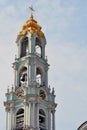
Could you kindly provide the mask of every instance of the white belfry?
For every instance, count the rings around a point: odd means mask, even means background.
[[[6,100],[4,103],[5,108],[6,112],[6,130],[55,130],[55,110],[57,105],[55,102],[55,94],[54,87],[51,91],[51,87],[48,86],[48,74],[49,66],[47,58],[45,55],[46,39],[41,27],[34,18],[32,12],[35,10],[31,7],[29,7],[31,11],[31,15],[29,19],[23,26],[21,31],[18,35],[16,42],[17,43],[18,53],[13,64],[14,74],[14,84],[12,87],[12,89],[7,91],[6,96]]]

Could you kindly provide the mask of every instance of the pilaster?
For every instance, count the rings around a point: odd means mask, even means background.
[[[6,113],[6,130],[9,130],[9,109],[7,108],[5,109]]]
[[[27,114],[28,110],[28,104],[25,100],[24,103],[24,125],[26,129],[28,126],[28,114],[27,116],[28,112]]]
[[[55,110],[52,110],[52,130],[55,130]]]
[[[36,106],[36,126],[38,130],[39,130],[39,103],[37,103]]]
[[[51,130],[51,108],[48,108],[48,130]]]
[[[10,109],[10,113],[11,123],[11,129],[15,128],[14,127],[14,109],[13,105]]]

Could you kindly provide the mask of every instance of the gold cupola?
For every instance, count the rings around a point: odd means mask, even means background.
[[[36,34],[40,37],[43,37],[44,35],[45,34],[41,31],[42,27],[39,25],[38,24],[36,20],[34,18],[32,14],[29,19],[29,21],[28,19],[24,25],[23,24],[22,31],[17,35],[20,36],[24,36],[28,33],[30,33],[32,36],[34,33],[38,33]]]

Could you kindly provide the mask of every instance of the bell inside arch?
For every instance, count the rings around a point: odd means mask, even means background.
[[[21,69],[19,76],[19,86],[21,86],[26,85],[27,81],[27,68],[25,67]]]

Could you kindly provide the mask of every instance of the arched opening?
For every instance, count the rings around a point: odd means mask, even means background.
[[[21,110],[20,108],[16,114],[16,129],[21,130],[23,129],[24,123],[24,109],[21,108]]]
[[[40,68],[37,68],[36,71],[36,82],[40,84],[41,86],[42,82],[42,72]]]
[[[19,86],[23,86],[27,84],[27,69],[28,68],[24,67],[20,70],[19,77]]]
[[[21,46],[21,53],[20,57],[23,57],[27,55],[28,51],[28,37],[24,37],[26,38],[22,39]]]
[[[45,113],[41,108],[39,111],[39,126],[40,130],[46,130],[46,117]]]
[[[37,56],[42,57],[42,49],[40,40],[37,38],[36,39],[36,44],[35,49],[36,55],[39,55]]]

